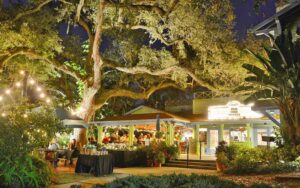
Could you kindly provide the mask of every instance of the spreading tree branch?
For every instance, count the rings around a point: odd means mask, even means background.
[[[132,9],[143,10],[152,11],[156,13],[162,17],[163,16],[166,14],[166,11],[162,8],[158,6],[158,1],[156,0],[148,1],[150,0],[139,0],[131,1],[129,5],[129,3],[118,2],[112,1],[114,0],[110,0],[108,1],[109,5],[111,5],[116,6],[120,8],[127,8]]]
[[[211,84],[203,80],[202,80],[192,71],[190,69],[178,66],[173,66],[160,70],[153,71],[147,67],[142,66],[132,67],[121,67],[119,66],[114,62],[110,60],[105,60],[105,62],[104,66],[107,67],[113,68],[119,71],[129,74],[147,74],[155,76],[163,76],[171,74],[178,71],[181,72],[182,72],[188,75],[199,85],[205,87],[210,90],[213,91],[219,91],[220,93],[220,88],[217,88]],[[226,92],[228,91],[224,91],[222,92]]]
[[[85,21],[81,18],[80,17],[78,21],[77,21],[79,25],[81,25],[86,32],[87,32],[89,40],[89,51],[87,57],[87,62],[90,66],[91,65],[92,57],[93,47],[92,45],[94,41],[94,37],[92,32],[87,22]]]
[[[45,6],[54,0],[48,0],[44,1],[44,2],[40,4],[36,7],[30,10],[20,13],[15,17],[13,21],[16,21],[23,17],[28,15],[33,14],[39,11]],[[71,5],[73,4],[64,0],[57,0],[65,4],[67,4]]]
[[[76,21],[79,21],[81,13],[81,10],[84,5],[84,0],[80,0],[80,1],[77,7],[76,16],[75,17]]]
[[[136,25],[131,27],[132,30],[136,30],[140,29],[144,30],[150,34],[152,38],[158,39],[159,40],[163,43],[168,46],[171,46],[175,44],[180,41],[182,41],[182,39],[172,40],[174,41],[169,41],[163,37],[161,33],[156,29],[158,28],[142,25]]]
[[[150,88],[146,91],[142,92],[137,92],[125,89],[117,89],[103,90],[99,93],[101,93],[100,97],[95,100],[95,102],[94,109],[96,110],[100,108],[110,99],[114,97],[128,97],[134,99],[147,99],[155,92],[161,89],[172,87],[179,88],[177,87],[179,86],[172,82],[164,82]]]
[[[37,59],[42,60],[50,64],[53,68],[63,72],[71,76],[77,80],[79,81],[83,81],[83,79],[80,74],[74,71],[69,69],[70,68],[65,65],[61,64],[55,60],[53,59],[48,58],[39,54],[36,52],[32,50],[24,49],[19,49],[9,53],[9,55],[5,58],[3,60],[1,64],[1,66],[3,66],[5,65],[13,58],[20,55],[23,55],[29,58],[33,59]]]
[[[100,88],[101,76],[101,70],[100,72],[103,63],[100,54],[100,48],[102,33],[102,27],[104,14],[105,4],[105,0],[100,0],[100,1],[97,14],[97,19],[96,30],[94,38],[93,46],[92,51],[92,57],[94,61],[94,72],[93,87],[96,88]]]

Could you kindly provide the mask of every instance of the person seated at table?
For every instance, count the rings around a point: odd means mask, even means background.
[[[90,140],[90,144],[93,145],[97,146],[97,142],[95,138],[93,137],[91,137]]]
[[[112,133],[110,139],[110,143],[115,143],[117,140],[117,135],[114,133]]]
[[[50,143],[48,147],[49,150],[55,151],[59,149],[59,146],[57,142],[56,143],[56,139],[53,139]]]
[[[143,141],[143,134],[141,133],[138,137],[137,144],[139,145],[143,145],[144,144]]]
[[[79,156],[80,152],[80,150],[78,148],[78,144],[76,140],[77,139],[72,139],[72,140],[69,145],[69,150],[68,155],[67,157],[70,162],[69,165],[72,165],[73,161],[73,160],[71,159],[76,158]]]
[[[110,138],[106,136],[105,136],[102,141],[103,144],[108,144],[110,142]]]
[[[150,134],[146,134],[148,135],[145,135],[145,140],[144,138],[145,146],[149,146],[150,144]]]

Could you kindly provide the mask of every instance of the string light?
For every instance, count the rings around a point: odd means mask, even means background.
[[[36,82],[32,79],[28,82],[32,85],[36,84],[34,83]]]
[[[16,84],[16,87],[20,87],[21,85],[20,81],[19,83],[18,81]]]
[[[21,70],[20,73],[22,75],[26,74],[25,73],[25,71]]]
[[[44,92],[43,94],[42,92],[40,95],[40,98],[44,98],[45,96]]]
[[[42,88],[38,86],[37,85],[36,90],[40,93],[39,97],[42,99],[46,97],[46,94],[42,92]],[[33,85],[37,82],[35,80],[30,77],[29,77],[30,79],[28,83],[31,85]],[[8,95],[12,93],[12,88],[9,88],[5,90],[4,93]],[[22,86],[22,82],[20,81],[13,84],[18,88],[20,88]],[[51,103],[51,100],[48,96],[45,100],[46,103],[49,104]],[[8,115],[4,112],[0,114],[0,116],[5,117]],[[21,70],[20,73],[21,75],[25,75],[26,72],[23,70]],[[3,101],[4,98],[3,95],[0,95],[0,102]],[[23,114],[23,117],[26,118],[29,116],[27,114]],[[74,115],[77,113],[73,111],[72,114]]]
[[[51,101],[48,97],[46,100],[46,103],[50,103]]]
[[[71,110],[71,114],[74,115],[76,115],[76,112],[73,110]]]

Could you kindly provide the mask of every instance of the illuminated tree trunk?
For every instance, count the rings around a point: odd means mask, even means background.
[[[97,89],[96,89],[92,87],[85,89],[82,102],[81,103],[79,112],[76,114],[81,118],[87,123],[89,123],[92,117],[95,112],[94,103],[95,96],[97,92]],[[77,130],[76,131],[76,137],[81,146],[86,145],[87,143],[86,129],[82,128],[81,128]]]

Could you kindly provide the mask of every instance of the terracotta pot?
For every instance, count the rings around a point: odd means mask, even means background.
[[[154,162],[154,167],[161,167],[162,164],[155,161]]]
[[[224,164],[217,162],[216,163],[217,171],[222,172],[225,170],[226,170],[226,166]]]

